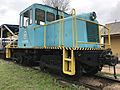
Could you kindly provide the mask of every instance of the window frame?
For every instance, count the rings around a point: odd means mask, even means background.
[[[20,20],[19,18],[20,21],[19,22],[20,28],[23,27],[23,14],[20,14]]]
[[[30,15],[30,17],[29,15],[30,21],[29,20],[31,26],[33,23],[33,9],[30,9],[29,11]],[[30,13],[30,11],[31,11],[31,12]],[[31,20],[32,20],[32,21],[31,22]]]

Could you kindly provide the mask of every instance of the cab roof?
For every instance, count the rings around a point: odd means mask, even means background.
[[[36,3],[34,4],[33,4],[21,12],[19,13],[21,14],[25,13],[28,9],[29,10],[34,7],[37,6],[37,5],[42,7],[43,8],[49,8],[55,10],[57,10],[56,8],[46,5]],[[57,11],[62,12],[68,15],[69,15],[69,14],[61,10],[59,10]]]

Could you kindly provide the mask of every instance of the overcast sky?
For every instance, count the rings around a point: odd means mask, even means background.
[[[77,12],[77,14],[82,13],[95,11],[97,14],[98,21],[103,24],[110,22],[120,21],[120,0],[71,0],[70,6],[71,10],[73,8],[75,8]],[[42,0],[0,0],[0,25],[3,24],[19,24],[19,13],[30,5],[34,3],[42,3]]]

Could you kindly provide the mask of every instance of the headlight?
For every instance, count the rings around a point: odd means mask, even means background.
[[[97,19],[95,18],[97,17],[95,12],[92,12],[90,15],[90,19],[93,20]]]

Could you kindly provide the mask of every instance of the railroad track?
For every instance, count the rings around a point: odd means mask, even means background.
[[[63,78],[59,79],[61,78],[57,79],[57,83],[58,81],[61,85],[62,82],[64,86],[65,83],[68,83],[72,85],[74,87],[76,87],[76,89],[79,89],[79,86],[83,86],[90,89],[91,90],[101,90],[99,87],[87,84],[88,83],[81,82],[78,80],[75,81],[75,80],[68,79],[70,80]]]
[[[114,88],[111,86],[114,85],[120,85],[120,80],[107,77],[106,77],[95,75],[91,76],[85,76],[81,77],[80,82],[84,84],[84,86],[88,87],[92,90],[104,90],[104,88],[109,87]],[[111,89],[113,90],[115,89]],[[84,79],[85,79],[85,80],[84,81]],[[119,89],[120,89],[120,88],[119,87]]]
[[[116,85],[116,84],[120,85],[120,80],[106,77],[95,75],[83,75],[82,77],[75,79],[77,78],[74,78],[64,75],[61,76],[61,75],[55,73],[55,74],[50,72],[49,74],[53,77],[53,80],[54,78],[56,82],[64,85],[65,84],[67,83],[73,86],[74,87],[76,87],[76,89],[79,89],[79,86],[83,86],[90,89],[91,90],[104,90],[105,87],[110,86],[114,84]],[[40,70],[40,68],[38,67],[29,67],[32,68],[35,70]],[[120,90],[120,88],[118,89],[116,90]],[[111,90],[115,90],[117,89],[113,89]],[[46,70],[45,72],[47,72]],[[108,88],[107,90],[109,90]]]
[[[68,78],[70,79],[66,78],[58,79],[58,81],[61,81],[59,82],[64,81],[66,81],[64,82],[70,83],[77,86],[78,85],[79,85],[82,86],[80,85],[87,87],[85,88],[89,88],[91,90],[105,90],[103,89],[109,86],[115,85],[117,85],[115,84],[120,85],[120,80],[118,80],[110,78],[99,76],[93,75],[95,76],[87,76],[89,75],[85,76],[87,75],[83,76],[79,79],[77,80],[72,79]],[[111,89],[114,90],[116,89]],[[111,88],[113,88],[112,86]],[[120,88],[118,89],[120,90]]]
[[[65,83],[72,85],[72,86],[77,88],[78,90],[79,88],[79,86],[83,86],[90,89],[91,90],[104,90],[104,88],[106,88],[108,86],[116,85],[120,85],[120,80],[112,78],[102,76],[94,75],[83,75],[82,77],[75,79],[77,78],[73,78],[66,75],[61,75],[63,76],[56,74],[58,75],[51,73],[50,72],[51,76],[53,76],[56,80],[57,82],[63,85],[67,84]],[[37,70],[40,68],[33,68]],[[112,90],[114,90],[113,88]]]

